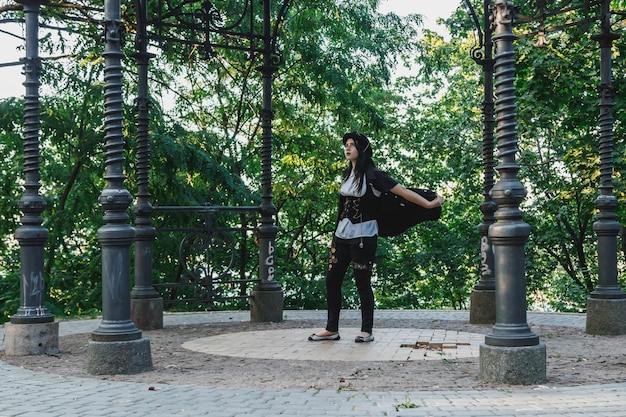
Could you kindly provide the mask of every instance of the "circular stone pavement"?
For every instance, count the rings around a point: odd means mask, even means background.
[[[357,328],[345,328],[340,331],[341,341],[308,341],[308,337],[311,333],[311,329],[289,329],[237,332],[195,339],[183,343],[182,348],[202,353],[235,357],[267,359],[347,361],[397,361],[450,360],[461,358],[479,357],[479,347],[484,341],[484,334],[446,330],[395,328],[374,329],[375,341],[368,343],[355,343],[354,338],[361,330]]]

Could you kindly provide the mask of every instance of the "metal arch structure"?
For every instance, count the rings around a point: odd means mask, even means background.
[[[138,85],[138,202],[135,208],[136,218],[136,243],[141,250],[135,250],[136,282],[131,301],[133,320],[145,329],[162,328],[163,301],[154,288],[151,275],[152,265],[152,253],[150,249],[155,237],[155,230],[151,223],[151,215],[154,210],[149,201],[148,178],[149,167],[148,108],[150,104],[148,90],[148,72],[149,60],[154,56],[146,51],[151,42],[166,50],[173,45],[185,45],[197,50],[205,60],[215,58],[218,49],[242,51],[250,61],[261,55],[262,62],[256,69],[261,73],[263,84],[261,114],[262,142],[261,203],[259,207],[242,208],[260,214],[260,224],[256,229],[259,246],[259,278],[250,295],[251,320],[257,322],[282,321],[283,301],[283,292],[276,279],[274,256],[277,228],[274,223],[276,208],[273,203],[271,166],[272,162],[272,77],[283,59],[277,44],[279,35],[291,0],[283,0],[272,24],[271,0],[260,0],[261,12],[259,17],[255,4],[259,0],[243,0],[240,4],[240,12],[230,20],[211,1],[183,0],[158,0],[157,10],[148,10],[148,0],[136,0],[135,5],[137,14],[136,57],[139,70]],[[185,32],[186,38],[172,36],[172,29]],[[152,32],[147,31],[149,27],[154,28]]]
[[[612,113],[614,88],[612,84],[612,44],[619,36],[611,31],[611,17],[610,0],[564,0],[557,2],[530,0],[523,5],[528,14],[522,15],[519,7],[509,0],[483,0],[483,21],[482,25],[470,0],[464,0],[477,31],[478,45],[472,50],[472,58],[482,67],[484,87],[483,116],[483,144],[484,200],[480,207],[483,214],[483,222],[479,227],[481,238],[481,276],[472,293],[471,322],[482,323],[496,322],[481,348],[481,378],[510,383],[540,383],[545,381],[545,347],[528,326],[526,316],[526,282],[524,268],[524,246],[530,232],[528,225],[522,221],[521,202],[527,193],[517,178],[518,165],[515,159],[517,148],[516,126],[514,41],[520,37],[536,37],[535,47],[546,45],[548,34],[574,26],[589,30],[594,23],[599,23],[600,33],[593,36],[600,46],[599,126],[600,176],[599,194],[594,203],[599,212],[594,228],[598,239],[598,286],[589,296],[587,314],[587,332],[594,334],[626,334],[626,296],[619,287],[617,279],[617,235],[621,227],[616,220],[617,200],[613,193],[613,120]],[[551,26],[545,25],[549,18],[580,10],[584,12],[584,19]],[[495,168],[501,178],[494,184],[494,127],[497,144],[499,164]],[[519,35],[513,33],[513,25],[528,25],[530,30]],[[530,373],[523,370],[533,368]],[[494,95],[497,99],[493,108]]]
[[[251,321],[282,321],[283,293],[276,279],[274,256],[277,228],[273,220],[277,211],[272,200],[272,78],[282,60],[277,43],[278,35],[291,0],[284,0],[272,25],[271,0],[261,0],[260,16],[253,5],[260,0],[245,0],[244,13],[231,25],[224,25],[218,9],[208,0],[195,9],[189,0],[183,0],[176,6],[169,0],[159,1],[160,9],[153,15],[163,20],[167,14],[164,4],[175,8],[167,25],[179,24],[187,31],[200,33],[198,38],[175,39],[166,35],[165,20],[157,22],[150,20],[147,0],[136,0],[137,19],[136,54],[139,77],[137,107],[138,185],[134,227],[129,224],[128,210],[132,203],[131,193],[125,188],[123,114],[123,41],[126,34],[122,21],[121,0],[104,0],[104,72],[105,186],[98,200],[104,210],[103,225],[96,233],[102,250],[102,321],[92,333],[88,348],[87,372],[96,374],[135,373],[150,370],[152,365],[149,341],[142,336],[141,328],[162,328],[162,302],[151,281],[152,258],[151,247],[156,233],[150,218],[155,208],[150,204],[149,179],[150,142],[148,128],[150,103],[148,88],[149,61],[154,55],[147,51],[152,37],[162,46],[170,42],[190,43],[204,51],[204,57],[211,58],[219,47],[247,51],[249,59],[262,58],[257,68],[262,78],[261,126],[262,130],[261,205],[250,209],[260,214],[260,225],[255,230],[259,245],[259,276],[251,297]],[[54,353],[58,348],[58,324],[44,306],[43,254],[48,232],[41,224],[45,201],[39,194],[39,79],[40,59],[37,51],[40,8],[46,0],[22,0],[27,26],[27,57],[23,60],[26,78],[25,196],[21,199],[22,227],[15,232],[22,253],[21,306],[7,327],[5,341],[7,354],[31,354]],[[135,287],[130,291],[130,247],[136,243],[135,259],[136,273]],[[38,351],[23,351],[33,345],[31,337],[24,337],[25,330],[37,335]],[[192,10],[191,15],[176,11],[188,8]],[[147,31],[151,24],[158,30],[152,34]]]
[[[211,58],[220,47],[248,52],[250,58],[263,55],[258,70],[263,78],[262,121],[262,202],[257,209],[261,216],[259,229],[259,280],[252,294],[251,315],[253,321],[282,321],[282,291],[275,278],[274,249],[277,228],[274,223],[276,208],[272,201],[272,78],[280,61],[277,36],[290,0],[284,0],[272,27],[270,0],[262,0],[262,17],[256,16],[253,0],[245,0],[243,11],[231,24],[226,24],[214,4],[206,1],[196,9],[189,0],[183,0],[177,5],[165,0],[161,1],[157,20],[151,20],[146,0],[137,0],[138,24],[136,43],[140,81],[138,103],[138,196],[135,227],[129,226],[127,211],[131,203],[130,193],[124,188],[122,116],[122,34],[120,0],[105,0],[105,110],[106,186],[99,200],[105,211],[104,226],[97,231],[103,254],[103,321],[92,334],[89,370],[94,373],[120,372],[120,364],[113,361],[131,351],[144,361],[123,364],[129,373],[151,368],[149,345],[132,319],[132,301],[151,300],[158,306],[158,297],[149,275],[142,275],[151,265],[151,244],[154,239],[148,185],[149,153],[147,72],[152,55],[146,51],[151,38],[164,45],[170,42],[185,43],[203,51],[205,58]],[[526,322],[524,259],[523,247],[529,233],[519,208],[526,192],[517,178],[514,77],[514,19],[518,12],[513,2],[505,0],[484,0],[484,31],[477,25],[484,54],[474,55],[485,71],[485,80],[495,81],[498,99],[495,103],[485,96],[485,112],[483,160],[485,167],[485,201],[481,208],[485,216],[481,231],[485,256],[480,290],[494,292],[495,326],[485,340],[484,362],[498,363],[498,369],[519,365],[518,357],[501,352],[500,348],[519,348],[518,353],[531,348],[536,365],[541,368],[541,344]],[[611,33],[610,0],[586,1],[589,6],[601,7],[601,33],[596,36],[601,48],[600,144],[601,174],[600,195],[595,202],[600,212],[594,229],[598,235],[598,248],[601,267],[598,287],[589,300],[603,323],[610,325],[607,314],[616,316],[618,325],[623,326],[623,302],[626,298],[617,285],[616,276],[616,199],[612,192],[612,96],[610,50],[616,35]],[[38,194],[38,140],[33,129],[38,119],[26,116],[29,129],[26,173],[28,186],[22,207],[24,214],[23,225],[35,232],[17,236],[29,261],[20,264],[36,267],[39,263],[38,251],[43,250],[46,232],[41,226],[41,200]],[[545,26],[546,19],[572,7],[573,1],[562,0],[555,9],[543,1],[533,1],[541,13],[523,16],[518,22],[541,22],[534,32],[543,43],[546,34],[563,28]],[[54,322],[38,300],[25,297],[15,324],[36,324]],[[25,62],[27,81],[27,101],[33,111],[38,100],[37,53],[33,50]],[[143,249],[136,252],[139,278],[132,292],[125,291],[130,281],[130,246],[133,242]],[[200,36],[182,40],[168,36],[166,28],[176,24]],[[493,167],[494,127],[497,135],[500,165]],[[43,1],[31,0],[31,16],[36,16]],[[24,295],[43,291],[43,280],[35,278],[36,289]],[[500,175],[500,181],[493,183],[494,168]],[[590,15],[584,22],[590,24],[599,19]],[[157,29],[152,35],[148,31],[149,24]],[[121,354],[111,354],[112,347]],[[491,56],[495,44],[497,54]],[[35,35],[28,35],[31,43]]]
[[[600,163],[600,193],[594,203],[599,212],[598,219],[593,226],[598,239],[598,286],[591,294],[587,304],[587,316],[586,331],[591,334],[626,334],[626,295],[620,289],[617,279],[617,236],[620,230],[620,225],[616,219],[616,214],[618,203],[613,191],[613,99],[615,89],[612,83],[612,44],[620,36],[611,31],[611,21],[610,0],[601,0],[602,12],[600,18],[600,33],[593,36],[600,46],[600,71],[601,83],[599,87],[600,103],[599,127],[600,134],[599,141]]]
[[[202,50],[205,58],[213,58],[216,49],[223,48],[247,51],[250,59],[262,54],[262,64],[258,66],[263,82],[261,114],[262,140],[261,204],[257,209],[260,214],[260,225],[256,231],[259,243],[259,278],[250,298],[251,322],[278,322],[283,320],[283,292],[275,277],[274,249],[277,229],[273,220],[277,210],[272,201],[272,78],[281,60],[276,44],[278,31],[290,2],[284,0],[275,24],[272,29],[270,0],[262,0],[262,17],[256,17],[253,0],[245,0],[243,13],[230,25],[222,25],[223,20],[217,8],[210,1],[205,1],[197,8],[188,0],[175,4],[168,0],[159,0],[156,21],[151,21],[147,0],[136,0],[135,6],[137,12],[136,57],[138,69],[137,127],[138,157],[138,199],[134,209],[136,216],[134,232],[122,213],[129,205],[118,165],[121,159],[118,154],[121,149],[117,134],[120,130],[112,129],[111,140],[105,135],[107,154],[107,186],[100,199],[106,211],[105,224],[98,233],[103,249],[103,320],[99,328],[92,333],[88,369],[92,373],[120,373],[119,352],[105,354],[101,345],[119,346],[121,342],[125,349],[146,349],[139,343],[142,334],[133,324],[148,329],[162,328],[163,302],[152,282],[152,244],[156,234],[150,218],[154,210],[150,203],[148,186],[150,145],[148,129],[148,110],[150,105],[148,87],[149,60],[154,56],[146,51],[150,41],[155,40],[162,45],[169,42],[189,44]],[[119,64],[121,59],[119,19],[121,7],[120,0],[105,0],[105,13],[114,17],[105,21],[106,33],[113,32],[112,51],[107,41],[105,76],[105,114],[118,115],[120,109]],[[134,290],[119,294],[107,290],[125,287],[119,283],[128,283],[128,259],[130,243],[133,239],[137,246],[135,251],[136,279]],[[152,368],[151,360],[140,363],[123,364],[129,373]],[[190,32],[190,38],[173,38],[166,35],[167,27],[175,27]],[[122,259],[123,271],[118,271],[116,260],[106,256],[105,250],[110,246],[114,247],[108,251]],[[234,41],[225,43],[213,40],[213,34]],[[156,34],[150,34],[147,29],[151,23],[157,28]],[[199,32],[204,36],[201,42],[193,35]],[[115,229],[115,235],[106,232],[107,228]],[[248,16],[249,27],[245,28],[245,16]],[[137,357],[151,357],[144,352]],[[113,316],[115,320],[107,320],[107,316]],[[107,68],[111,75],[107,78]]]
[[[472,59],[482,67],[482,80],[484,88],[484,94],[482,108],[483,119],[482,136],[483,188],[483,201],[479,207],[483,215],[483,221],[478,227],[480,238],[480,250],[481,260],[479,281],[475,285],[470,297],[470,322],[474,324],[492,324],[496,321],[495,306],[495,291],[494,258],[492,242],[488,235],[489,228],[495,221],[494,214],[497,208],[491,196],[490,192],[493,187],[495,174],[493,154],[494,150],[494,127],[495,123],[494,104],[494,64],[490,9],[491,0],[483,0],[483,19],[482,26],[470,0],[464,0],[476,29],[478,43],[472,50]]]
[[[479,206],[483,216],[483,221],[478,227],[481,238],[480,245],[481,262],[480,267],[480,277],[471,294],[470,322],[477,324],[495,323],[495,290],[493,246],[488,234],[489,227],[495,222],[494,214],[497,208],[490,193],[494,183],[494,161],[493,157],[495,116],[494,111],[494,44],[492,39],[494,27],[493,0],[483,0],[482,4],[481,17],[476,11],[471,0],[463,0],[476,30],[477,45],[472,49],[471,56],[481,66],[484,89],[483,112],[483,172],[484,176],[483,189],[484,202]],[[519,29],[516,34],[516,38],[536,38],[534,45],[541,48],[549,43],[549,34],[573,27],[577,27],[579,31],[588,31],[593,23],[601,20],[600,13],[595,13],[594,8],[599,10],[602,0],[563,0],[556,2],[547,2],[543,0],[527,0],[518,2],[514,7],[515,13],[513,24]],[[550,24],[550,19],[582,11],[585,18],[556,24]]]
[[[42,214],[47,203],[40,194],[40,98],[39,94],[41,65],[39,54],[39,19],[41,6],[45,4],[46,0],[22,0],[25,17],[26,35],[26,56],[22,60],[25,77],[24,124],[24,193],[19,202],[19,207],[23,214],[21,218],[21,226],[16,229],[15,236],[20,248],[20,306],[7,325],[5,335],[6,354],[12,355],[53,354],[58,353],[58,323],[44,305],[45,286],[44,267],[44,252],[49,233],[43,226]]]
[[[262,19],[258,18],[255,0],[243,0],[239,13],[230,19],[213,3],[207,0],[202,1],[196,0],[158,0],[157,10],[151,15],[146,15],[145,24],[155,28],[149,35],[150,40],[158,43],[161,48],[167,48],[170,43],[187,45],[198,49],[205,58],[209,59],[216,56],[218,49],[226,49],[247,52],[249,60],[258,54],[266,55],[268,53],[272,56],[271,61],[278,65],[282,60],[282,54],[277,45],[279,35],[292,0],[283,0],[273,24],[266,20],[265,13],[270,11],[271,4],[256,0],[261,6]],[[170,29],[175,29],[178,34],[181,29],[190,34],[191,38],[182,38],[170,34]],[[146,0],[136,0],[145,8]],[[268,13],[267,19],[271,19]]]

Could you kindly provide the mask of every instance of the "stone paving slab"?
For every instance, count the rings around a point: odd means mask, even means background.
[[[147,416],[153,417],[190,416],[210,416],[223,417],[256,416],[262,417],[277,416],[345,416],[446,417],[525,416],[626,417],[626,383],[560,388],[537,387],[533,389],[454,391],[364,392],[341,390],[231,388],[198,386],[177,386],[162,384],[142,384],[62,376],[36,372],[8,365],[0,360],[0,417],[114,417]],[[165,326],[217,322],[249,321],[249,312],[210,313],[165,315]],[[378,318],[414,318],[438,320],[468,320],[469,312],[423,311],[377,311]],[[584,328],[586,318],[582,315],[528,313],[528,322],[532,325],[552,325]],[[96,319],[60,323],[61,335],[94,331],[99,323]],[[325,311],[285,311],[285,319],[325,319]],[[395,335],[376,328],[377,340],[394,339]],[[349,311],[341,316],[358,318],[360,313]],[[347,343],[354,347],[354,342],[346,335]],[[366,348],[371,350],[376,344],[369,344]],[[434,330],[422,329],[435,335]]]
[[[62,377],[20,369],[0,363],[0,417],[35,416],[40,417],[105,416],[215,416],[219,417],[252,416],[405,416],[483,417],[488,416],[624,416],[626,408],[626,384],[610,384],[558,389],[546,388],[509,391],[501,390],[442,392],[417,391],[397,392],[360,392],[331,390],[293,389],[276,390],[139,384],[70,377]]]

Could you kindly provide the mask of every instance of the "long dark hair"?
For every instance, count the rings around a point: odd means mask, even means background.
[[[355,144],[359,154],[353,170],[350,160],[343,174],[343,181],[345,182],[349,177],[352,171],[354,171],[354,180],[357,190],[361,190],[363,183],[363,178],[369,166],[374,167],[376,166],[374,161],[373,161],[371,149],[367,152],[367,148],[371,146],[368,140],[364,149],[362,141],[354,139]]]

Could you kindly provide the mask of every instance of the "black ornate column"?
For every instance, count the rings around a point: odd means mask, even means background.
[[[136,0],[135,4],[137,17],[136,53],[135,58],[137,63],[138,73],[137,122],[137,179],[138,185],[137,202],[134,208],[135,220],[135,279],[134,286],[131,292],[131,318],[137,327],[144,330],[163,329],[163,300],[153,286],[152,273],[153,267],[152,248],[156,233],[151,220],[153,208],[150,202],[149,183],[150,160],[149,113],[150,100],[148,91],[148,79],[149,61],[154,55],[147,52],[147,0]]]
[[[97,235],[102,250],[102,320],[98,328],[92,333],[88,349],[87,371],[94,374],[117,374],[136,373],[152,369],[152,364],[149,341],[142,338],[142,333],[133,323],[130,318],[130,247],[133,242],[135,234],[133,227],[128,224],[129,218],[127,211],[132,201],[130,194],[124,187],[125,176],[123,172],[124,164],[123,107],[123,75],[122,60],[124,56],[121,47],[124,30],[121,20],[121,7],[120,0],[105,0],[104,56],[105,62],[104,83],[106,173],[105,174],[106,186],[98,199],[105,211],[103,219],[105,224],[98,230]]]
[[[261,117],[262,133],[262,174],[261,178],[262,194],[262,201],[260,206],[261,222],[258,230],[259,246],[259,283],[255,285],[251,298],[251,322],[278,322],[282,321],[284,301],[282,289],[276,280],[275,251],[275,243],[277,232],[277,228],[274,223],[276,208],[272,201],[273,196],[272,187],[272,121],[273,117],[272,100],[272,79],[277,67],[271,44],[271,16],[270,0],[263,0],[263,65],[258,68],[262,75],[263,85],[263,91]]]
[[[494,184],[494,127],[495,123],[494,114],[493,83],[494,67],[492,33],[490,14],[491,0],[483,0],[483,21],[484,33],[480,30],[480,26],[470,1],[466,0],[467,5],[475,21],[480,40],[480,46],[472,50],[472,58],[482,67],[483,75],[484,98],[483,103],[483,129],[482,133],[483,143],[482,159],[483,163],[483,192],[484,200],[480,207],[483,217],[483,222],[477,227],[481,237],[480,244],[481,263],[480,268],[480,278],[474,287],[470,299],[470,323],[477,324],[495,324],[495,285],[493,247],[488,234],[489,227],[495,222],[494,214],[497,207],[491,197],[490,192]]]
[[[23,6],[25,17],[26,43],[24,65],[25,82],[24,113],[24,193],[19,202],[19,206],[23,214],[20,227],[16,229],[15,236],[20,246],[20,308],[11,318],[6,330],[5,341],[7,355],[23,355],[53,353],[58,352],[58,323],[54,323],[54,316],[45,308],[44,249],[49,235],[48,230],[44,228],[42,214],[47,203],[39,193],[40,186],[40,155],[39,151],[40,111],[39,93],[41,62],[38,51],[39,33],[39,15],[41,5],[47,2],[40,0],[19,1]]]
[[[480,371],[482,379],[511,384],[530,384],[546,382],[546,353],[544,344],[540,344],[538,336],[531,332],[526,319],[526,291],[524,246],[530,233],[530,226],[522,220],[522,212],[519,207],[527,192],[516,176],[520,168],[516,161],[517,145],[515,92],[515,60],[514,41],[516,37],[512,31],[515,8],[512,1],[496,0],[494,11],[494,33],[493,40],[496,46],[495,67],[495,87],[497,92],[496,109],[496,131],[499,163],[496,168],[499,174],[499,179],[490,192],[498,208],[495,214],[496,222],[488,229],[494,248],[494,266],[496,298],[496,322],[480,349]]]
[[[599,130],[600,134],[599,142],[600,160],[600,194],[595,201],[595,206],[599,210],[598,218],[593,227],[598,239],[598,285],[588,298],[586,332],[593,334],[626,334],[626,294],[620,289],[617,278],[617,236],[620,230],[620,224],[616,219],[617,199],[613,193],[612,177],[613,173],[613,117],[612,113],[614,88],[612,84],[612,44],[620,35],[611,32],[611,23],[610,0],[603,0],[601,4],[601,33],[593,37],[599,44],[601,54],[600,67],[601,83],[599,88],[600,102]]]

